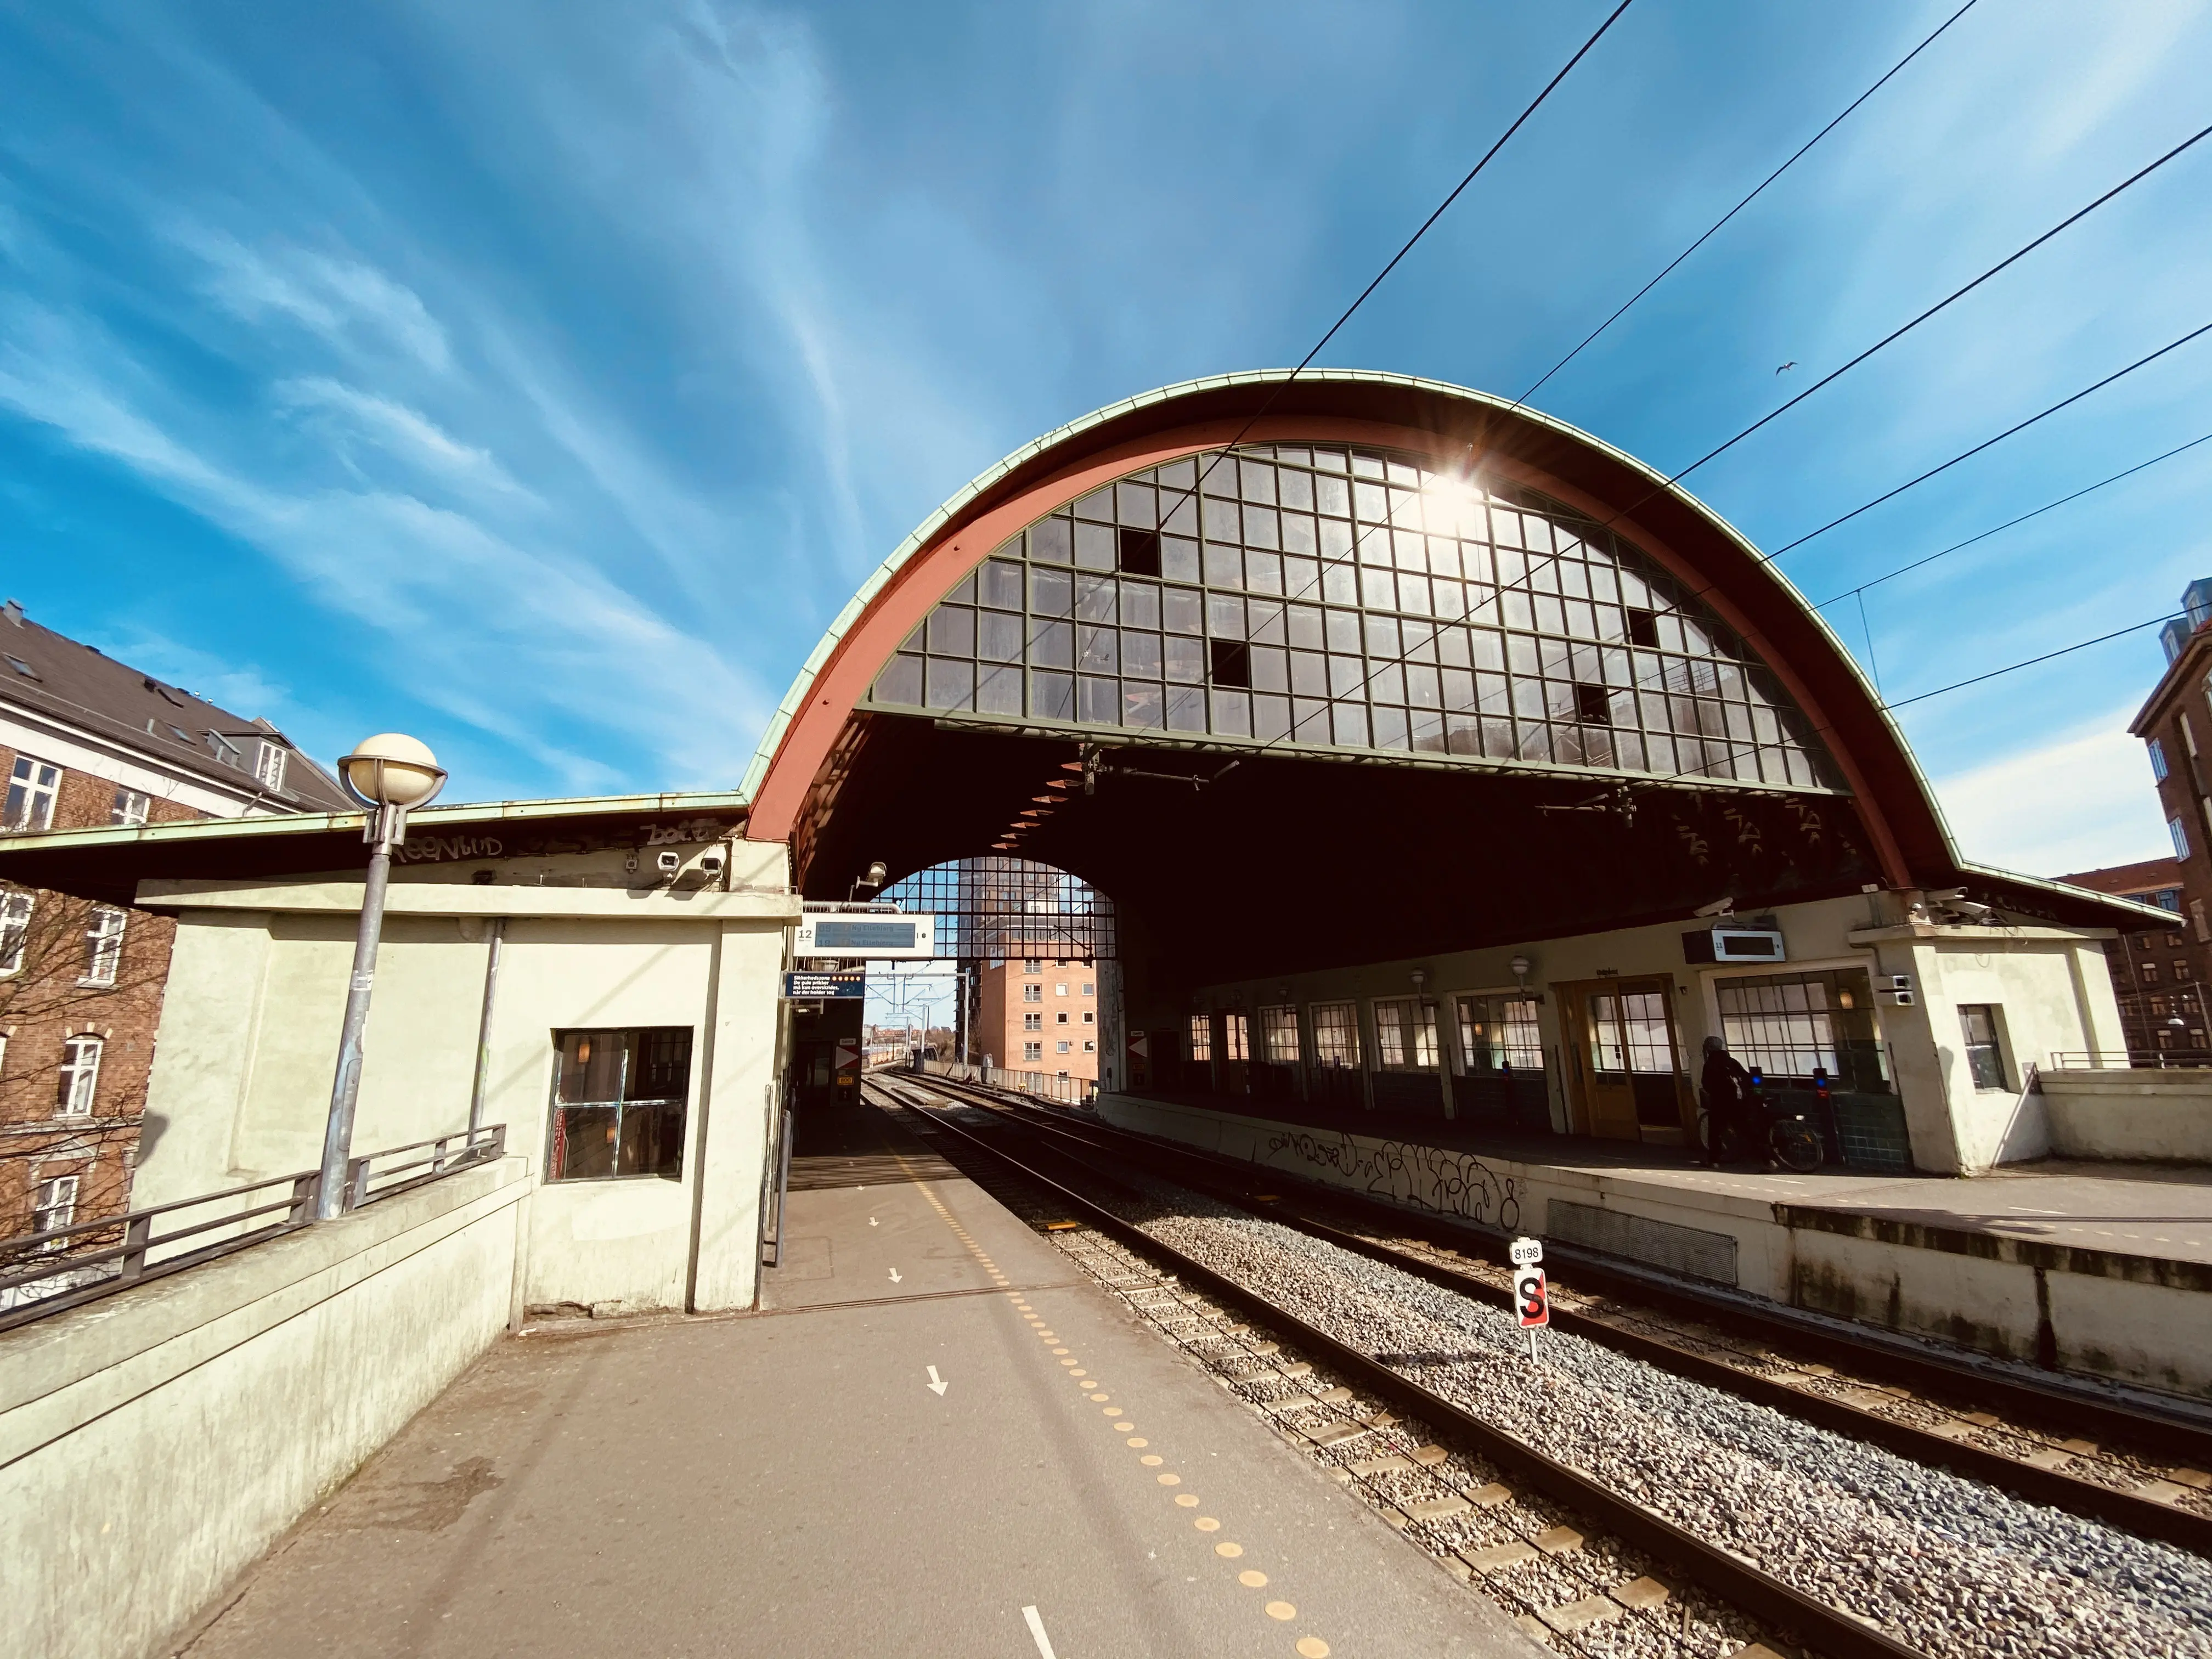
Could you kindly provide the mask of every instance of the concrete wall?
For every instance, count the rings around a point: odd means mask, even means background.
[[[1875,1012],[1909,1124],[1915,1165],[1931,1173],[1969,1173],[1995,1164],[2042,1156],[2050,1149],[2041,1098],[2022,1089],[2027,1070],[2056,1051],[2120,1048],[2119,1015],[2101,950],[2106,930],[1895,924],[1896,895],[1881,894],[1779,907],[1775,913],[1790,959],[1775,965],[1692,965],[1684,960],[1682,921],[1206,987],[1198,995],[1201,1006],[1247,1011],[1291,1003],[1304,1012],[1316,1002],[1358,1001],[1368,1063],[1374,1056],[1373,1000],[1414,995],[1414,974],[1421,975],[1420,996],[1436,1003],[1446,1065],[1461,1066],[1452,1000],[1458,994],[1515,992],[1514,959],[1527,962],[1527,988],[1544,994],[1538,1015],[1550,1073],[1553,1127],[1571,1127],[1560,999],[1548,986],[1611,978],[1664,977],[1671,985],[1680,1063],[1692,1068],[1705,1036],[1720,1032],[1717,988],[1729,978],[1817,968],[1862,966],[1872,975],[1910,974],[1914,994],[1909,1003],[1877,994]],[[1958,1008],[1964,1002],[1996,1005],[2012,1088],[1985,1092],[1974,1088],[1963,1050]],[[1146,1009],[1131,1021],[1149,1029],[1182,1028],[1182,1011]]]
[[[532,1173],[523,1270],[526,1302],[634,1309],[749,1306],[755,1296],[761,1178],[783,1037],[778,979],[799,901],[779,890],[781,850],[739,842],[736,857],[763,864],[754,890],[676,891],[626,887],[614,855],[395,870],[368,1029],[353,1146],[358,1153],[459,1132],[468,1119],[493,922],[505,928],[490,1037],[484,1121],[507,1125],[507,1146]],[[152,1078],[136,1201],[149,1206],[318,1164],[362,892],[358,881],[310,878],[252,886],[165,883],[141,897],[179,912],[177,957]],[[557,1030],[682,1026],[693,1033],[687,1139],[681,1177],[544,1182]],[[483,885],[463,879],[473,866],[500,878]]]
[[[2087,1159],[2153,1160],[2212,1164],[2212,1070],[2045,1070],[2039,1079],[2049,1121],[2052,1152],[2060,1157]]]
[[[8,1605],[0,1653],[124,1659],[168,1651],[169,1639],[322,1496],[337,1486],[502,1334],[514,1313],[527,1166],[512,1157],[385,1200],[354,1214],[0,1334],[0,1560],[7,1563]]]
[[[1101,1095],[1096,1109],[1107,1121],[1312,1181],[1506,1232],[1526,1231],[1583,1243],[1678,1273],[1715,1279],[1771,1300],[1956,1343],[1994,1355],[2212,1398],[2212,1268],[1765,1201],[1700,1187],[1691,1172],[1529,1164],[1345,1130],[1321,1129],[1127,1096]]]

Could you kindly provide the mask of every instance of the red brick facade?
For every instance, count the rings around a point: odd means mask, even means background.
[[[1045,958],[1026,962],[1018,959],[988,964],[980,970],[978,1016],[970,1052],[1008,1070],[1036,1072],[1079,1079],[1096,1079],[1099,1073],[1098,976],[1095,963]]]
[[[18,963],[0,981],[0,1238],[32,1231],[41,1218],[55,1225],[62,1218],[37,1216],[41,1199],[64,1195],[52,1183],[76,1179],[69,1219],[80,1222],[121,1212],[128,1200],[173,933],[173,921],[136,910],[124,910],[119,950],[96,944],[100,906],[46,890],[27,891],[0,883],[0,896],[15,924],[2,951]],[[118,788],[110,780],[65,770],[55,800],[52,829],[109,825]],[[189,807],[156,799],[148,804],[149,822],[202,817]],[[0,780],[15,766],[15,751],[0,744]],[[82,1078],[88,1040],[98,1043],[96,1065]]]

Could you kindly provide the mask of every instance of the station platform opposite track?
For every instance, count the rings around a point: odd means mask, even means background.
[[[812,1122],[794,1162],[782,1266],[769,1271],[761,1310],[745,1316],[547,1322],[501,1345],[257,1566],[186,1646],[194,1659],[255,1659],[312,1650],[328,1656],[865,1654],[1069,1659],[1203,1655],[1480,1659],[1540,1652],[1502,1613],[1449,1578],[1158,1337],[1029,1226],[878,1110],[863,1107]]]
[[[2043,1161],[1964,1178],[1699,1167],[1680,1148],[1489,1129],[1474,1124],[1246,1098],[1104,1093],[1084,1111],[1101,1121],[1304,1181],[1508,1233],[1528,1232],[1680,1278],[1915,1336],[1935,1337],[2010,1361],[2212,1401],[2212,1167]]]

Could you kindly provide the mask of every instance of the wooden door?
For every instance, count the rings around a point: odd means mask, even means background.
[[[1675,1141],[1682,1135],[1677,1056],[1667,979],[1605,980],[1559,987],[1573,1059],[1569,1075],[1578,1096],[1583,1132],[1603,1138]]]

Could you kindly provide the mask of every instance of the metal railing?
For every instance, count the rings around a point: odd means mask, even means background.
[[[2163,1050],[2151,1047],[2118,1050],[2052,1051],[2047,1070],[2100,1069],[2197,1069],[2212,1067],[2212,1050],[2198,1048]]]
[[[1062,1076],[1037,1070],[1016,1070],[986,1063],[980,1064],[940,1060],[924,1060],[919,1068],[923,1074],[934,1075],[1031,1094],[1065,1105],[1081,1107],[1094,1103],[1099,1085],[1094,1079]]]
[[[321,1172],[311,1169],[100,1218],[0,1240],[0,1327],[3,1330],[197,1265],[311,1224],[321,1188]],[[502,1124],[360,1155],[347,1163],[344,1208],[350,1211],[504,1155],[506,1129]],[[224,1208],[160,1231],[156,1224],[213,1205]]]

